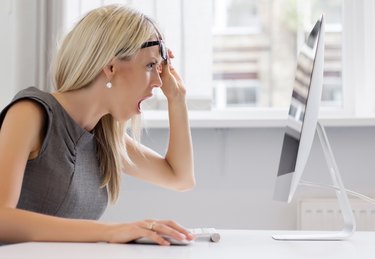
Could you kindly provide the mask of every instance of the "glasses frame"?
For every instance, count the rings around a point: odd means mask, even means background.
[[[163,40],[158,40],[156,41],[150,41],[146,42],[141,45],[141,49],[144,48],[145,48],[158,45],[160,46],[160,54],[165,64],[169,63],[168,62],[168,50]]]

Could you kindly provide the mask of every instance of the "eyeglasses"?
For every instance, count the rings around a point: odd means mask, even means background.
[[[166,46],[165,45],[164,41],[160,40],[156,41],[150,41],[146,42],[141,45],[141,49],[144,48],[145,48],[158,45],[160,46],[160,54],[165,64],[169,63],[168,62],[168,51]]]

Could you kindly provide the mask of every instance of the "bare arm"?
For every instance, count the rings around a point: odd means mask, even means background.
[[[161,221],[147,220],[125,224],[108,224],[90,220],[68,219],[45,215],[16,208],[20,195],[25,167],[28,159],[37,156],[44,136],[43,126],[44,118],[44,113],[41,107],[31,101],[20,101],[12,106],[7,113],[0,131],[0,243],[10,243],[28,241],[57,241],[80,242],[96,242],[100,241],[109,242],[124,243],[145,236],[160,244],[169,244],[158,234],[167,234],[182,241],[184,234],[189,239],[193,239],[186,230],[172,221]],[[153,224],[153,230],[150,229],[150,224]]]
[[[185,88],[183,86],[183,81],[173,67],[168,66],[163,68],[166,75],[162,75],[163,85],[162,89],[167,97],[168,101],[170,132],[168,150],[166,154],[166,159],[170,165],[174,170],[175,175],[178,177],[191,188],[195,184],[194,171],[193,151],[192,142],[187,109]],[[173,89],[164,89],[164,85],[167,88],[167,84],[172,86],[173,82],[177,86]],[[168,82],[168,78],[171,82]]]
[[[124,224],[111,224],[90,220],[68,219],[46,215],[8,207],[0,206],[0,242],[11,243],[34,241],[61,242],[98,242],[121,243],[126,243],[142,237],[147,237],[161,245],[168,245],[169,243],[159,235],[164,234],[179,240],[187,239],[191,241],[194,237],[188,231],[173,221],[153,220],[146,220]]]
[[[135,165],[127,165],[124,172],[136,177],[167,188],[182,191],[190,189],[194,186],[195,182],[194,172],[193,151],[186,101],[185,97],[186,93],[183,82],[177,72],[169,65],[164,65],[161,77],[163,83],[162,90],[166,96],[168,101],[168,106],[170,130],[168,149],[164,158],[146,147],[137,144],[129,137],[125,138],[129,155]]]
[[[71,241],[80,238],[87,241],[95,239],[95,235],[90,235],[95,228],[91,228],[94,223],[88,222],[82,225],[75,221],[71,221],[16,209],[20,194],[24,172],[27,160],[38,155],[43,134],[44,113],[41,107],[31,101],[19,101],[10,108],[6,115],[0,131],[0,234],[0,240],[4,242],[16,242],[36,240],[54,241],[52,240]],[[87,229],[76,236],[71,233],[78,233],[72,230],[80,225]]]

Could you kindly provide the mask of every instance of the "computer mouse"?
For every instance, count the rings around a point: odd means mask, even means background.
[[[194,242],[194,240],[188,240],[186,239],[182,240],[178,240],[174,238],[167,235],[162,235],[162,237],[168,241],[171,245],[188,245]],[[138,239],[137,239],[133,242],[140,244],[157,244],[156,242],[147,237],[143,237]]]

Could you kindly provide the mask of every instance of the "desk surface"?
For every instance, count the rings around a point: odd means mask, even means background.
[[[15,258],[20,259],[24,258],[31,259],[45,259],[43,258],[66,259],[85,258],[96,259],[111,258],[109,259],[126,258],[139,259],[148,258],[180,258],[184,259],[197,258],[213,258],[217,259],[224,258],[228,259],[241,258],[301,258],[306,259],[315,258],[328,258],[353,259],[357,258],[366,259],[375,257],[375,232],[357,232],[349,239],[345,241],[275,241],[270,236],[278,231],[238,230],[220,230],[221,238],[220,243],[213,243],[205,241],[198,241],[188,246],[175,246],[165,247],[153,245],[125,244],[89,243],[25,243],[12,245],[8,245],[0,247],[0,258],[14,259]]]

